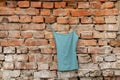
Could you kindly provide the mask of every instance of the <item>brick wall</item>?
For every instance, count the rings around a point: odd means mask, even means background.
[[[6,1],[6,3],[2,2],[0,4],[0,70],[0,80],[80,80],[94,80],[120,80],[120,25],[119,27],[120,22],[119,7],[120,2],[116,0],[77,0],[78,2],[73,1],[69,0],[63,0],[59,2],[55,1],[49,2],[41,1]],[[57,70],[57,60],[56,45],[51,30],[47,27],[49,22],[56,32],[67,32],[73,29],[77,21],[79,24],[77,28],[76,27],[77,34],[79,38],[76,51],[77,51],[78,62],[79,64],[79,71],[59,72]]]

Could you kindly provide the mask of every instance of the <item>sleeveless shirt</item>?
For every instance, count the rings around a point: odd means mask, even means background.
[[[57,55],[58,67],[58,71],[64,71],[77,70],[78,68],[78,63],[76,53],[76,48],[78,40],[78,37],[76,33],[75,26],[73,30],[73,31],[67,34],[60,33],[56,33],[51,26],[50,27],[52,30],[54,38],[56,43]]]

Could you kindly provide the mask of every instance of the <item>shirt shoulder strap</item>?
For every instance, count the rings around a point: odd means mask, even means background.
[[[50,24],[48,24],[48,27],[52,30],[50,31],[55,32],[53,28],[52,28]]]
[[[76,23],[74,28],[72,29],[75,30],[77,28],[78,24],[79,23]]]

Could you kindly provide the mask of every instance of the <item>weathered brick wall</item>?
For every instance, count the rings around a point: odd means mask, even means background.
[[[79,80],[78,77],[82,80],[120,80],[120,25],[119,27],[120,22],[119,9],[120,3],[116,0],[77,0],[78,2],[72,1],[74,2],[68,2],[72,0],[64,0],[60,2],[52,1],[54,2],[36,1],[16,1],[18,2],[11,1],[7,1],[5,5],[4,1],[0,3],[0,80]],[[52,27],[54,28],[56,32],[66,32],[71,30],[75,26],[76,22],[80,22],[76,29],[78,37],[79,35],[79,40],[77,46],[77,52],[79,67],[79,71],[62,72],[58,72],[57,69],[56,45],[51,31],[48,27],[48,23],[51,23]]]

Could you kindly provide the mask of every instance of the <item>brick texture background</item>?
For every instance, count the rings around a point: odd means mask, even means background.
[[[59,1],[55,0],[51,1],[47,0],[45,1],[12,1],[0,2],[0,80],[120,80],[120,23],[120,17],[119,13],[120,5],[120,0],[77,0],[77,2],[74,0],[65,0]],[[77,34],[79,38],[76,51],[77,51],[77,55],[79,67],[80,68],[76,71],[62,72],[58,72],[57,69],[56,44],[53,36],[51,31],[48,26],[49,22],[56,32],[63,33],[70,32],[78,21],[79,25],[76,29]]]

